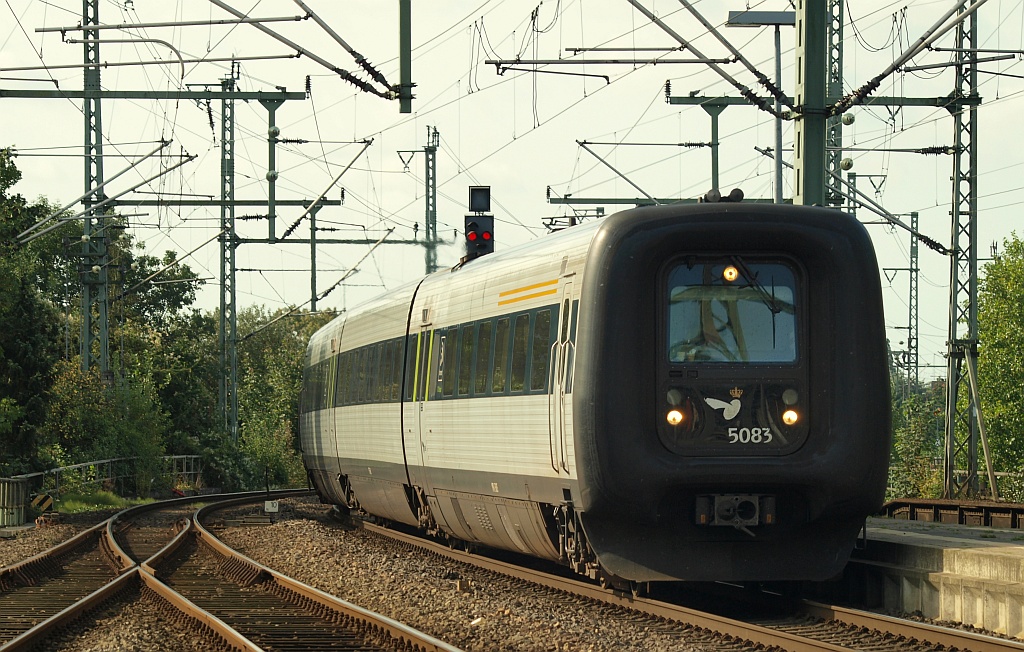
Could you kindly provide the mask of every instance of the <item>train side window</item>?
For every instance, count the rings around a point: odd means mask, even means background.
[[[396,401],[399,397],[398,395],[401,383],[401,360],[403,359],[402,352],[402,341],[400,337],[390,341],[393,348],[390,385],[391,385],[391,400]]]
[[[403,383],[402,396],[405,401],[412,401],[413,379],[415,367],[416,336],[406,336],[405,357],[402,372]]]
[[[451,397],[454,393],[457,368],[456,364],[457,342],[458,327],[452,327],[447,330],[446,336],[443,341],[442,394],[446,397]]]
[[[527,350],[529,342],[530,314],[519,314],[515,320],[512,348],[511,371],[511,385],[510,389],[512,393],[522,392],[525,386],[527,363]]]
[[[380,358],[380,362],[377,366],[377,376],[376,383],[377,387],[374,391],[374,398],[378,403],[384,400],[384,395],[391,389],[387,382],[388,377],[391,376],[391,353],[390,342],[382,342],[376,346],[381,350]]]
[[[532,356],[530,374],[530,391],[542,391],[547,389],[548,369],[551,351],[551,309],[545,309],[536,313],[532,346]]]
[[[307,368],[307,382],[305,387],[306,391],[306,409],[311,412],[316,411],[317,382],[316,367],[314,365]]]
[[[488,371],[489,367],[491,348],[491,338],[492,322],[487,321],[480,324],[478,328],[478,336],[476,366],[474,394],[480,396],[486,395],[487,390]]]
[[[497,321],[497,326],[495,336],[494,361],[492,379],[492,393],[497,394],[504,394],[506,391],[509,339],[509,317],[503,317]]]
[[[394,396],[395,390],[394,382],[395,376],[395,367],[400,366],[400,354],[397,340],[390,340],[384,344],[388,351],[389,363],[385,373],[382,377],[383,390],[382,391],[382,400],[386,401],[393,401],[396,397]]]
[[[476,330],[474,324],[468,324],[461,327],[459,370],[457,383],[459,396],[468,396],[472,379],[472,358],[474,350],[474,338]]]
[[[435,398],[440,395],[441,385],[438,378],[442,343],[445,338],[441,331],[434,331],[424,337],[424,347],[422,352],[420,389],[420,400],[428,400],[432,394]]]
[[[357,368],[354,380],[356,387],[353,403],[362,403],[365,399],[366,376],[368,351],[366,348],[361,348],[358,352]]]
[[[386,389],[385,380],[389,372],[386,370],[390,362],[386,362],[387,346],[387,342],[378,342],[375,346],[378,352],[377,361],[373,382],[374,390],[373,396],[375,402],[381,402]]]
[[[358,372],[358,351],[351,350],[346,353],[348,359],[347,368],[347,378],[346,382],[347,386],[345,394],[345,405],[351,405],[356,402],[356,387],[355,378]]]
[[[318,368],[319,383],[318,404],[318,409],[322,409],[326,408],[328,403],[327,398],[327,394],[329,386],[329,360],[324,360],[319,363]]]
[[[374,376],[376,364],[376,347],[372,345],[366,347],[366,361],[363,394],[364,402],[369,403],[373,402],[373,394]]]
[[[337,377],[333,401],[333,406],[338,407],[344,404],[344,392],[347,384],[345,375],[346,373],[347,356],[345,352],[338,355],[337,373]]]

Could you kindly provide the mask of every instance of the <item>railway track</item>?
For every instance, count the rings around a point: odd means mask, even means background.
[[[0,569],[0,642],[8,642],[55,614],[67,608],[111,582],[117,576],[117,567],[103,545],[106,524],[102,523],[57,546],[17,564]]]
[[[705,641],[710,633],[728,649],[773,649],[800,652],[836,652],[850,650],[901,651],[960,650],[974,652],[1001,652],[1024,650],[1024,642],[890,617],[884,615],[807,601],[771,598],[775,603],[766,616],[764,610],[754,610],[754,615],[738,619],[666,601],[637,597],[627,592],[615,592],[574,579],[456,550],[407,534],[367,523],[361,525],[369,531],[445,558],[591,602],[603,609],[623,610],[651,620],[650,627],[662,631],[675,626],[682,636],[698,636]]]
[[[145,602],[145,609],[156,610],[159,618],[190,630],[199,649],[270,650],[305,649],[455,651],[452,647],[412,629],[297,583],[249,560],[224,546],[192,516],[194,497],[128,509],[53,549],[0,571],[0,651],[31,649],[53,639],[87,614],[103,607],[108,611]],[[200,510],[203,514],[232,505],[265,499],[266,493],[252,493],[233,498],[203,497],[217,502]],[[271,497],[285,497],[303,492],[278,492]]]

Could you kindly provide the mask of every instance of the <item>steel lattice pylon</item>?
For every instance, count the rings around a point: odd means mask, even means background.
[[[221,255],[220,349],[221,375],[219,398],[220,411],[224,416],[224,428],[233,441],[237,441],[238,433],[236,281],[236,251],[238,244],[235,231],[234,137],[235,129],[235,100],[229,96],[222,100],[221,143],[221,233],[220,237]],[[222,90],[229,93],[235,90],[237,63],[233,63],[231,76],[221,81]]]
[[[87,214],[83,224],[82,255],[79,270],[82,283],[81,311],[82,315],[81,362],[83,371],[98,367],[101,375],[105,380],[109,375],[108,285],[109,256],[107,247],[108,235],[106,231],[106,207]],[[88,194],[104,183],[103,161],[100,68],[89,64],[100,64],[98,30],[85,29],[83,33],[84,63],[83,103],[85,162],[84,179],[86,196],[83,201],[86,211],[106,198],[101,190]],[[83,26],[99,25],[99,0],[83,0]]]
[[[425,267],[428,274],[437,271],[437,246],[438,242],[437,229],[437,201],[436,153],[439,146],[439,134],[436,127],[428,127],[428,138],[423,150],[426,158],[425,175],[426,182],[425,245]]]
[[[827,73],[828,77],[827,86],[828,97],[834,98],[843,96],[843,0],[828,0],[827,17],[827,37],[828,56]],[[838,207],[843,206],[844,200],[841,191],[839,178],[842,173],[840,163],[842,158],[843,134],[842,115],[829,116],[826,125],[826,169],[834,174],[826,177],[826,200],[828,205]]]
[[[982,442],[993,497],[998,497],[987,448],[977,386],[978,319],[977,304],[978,289],[976,228],[977,224],[977,119],[976,102],[964,102],[977,97],[977,70],[972,61],[977,41],[977,20],[975,14],[970,14],[958,26],[956,31],[957,47],[956,86],[948,108],[954,117],[955,145],[953,172],[951,256],[947,383],[944,498],[976,497],[980,495],[978,445]],[[958,462],[963,464],[966,472],[961,478],[956,475]],[[967,389],[967,401],[960,401],[961,391]]]

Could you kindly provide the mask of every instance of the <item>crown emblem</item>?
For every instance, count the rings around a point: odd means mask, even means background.
[[[735,387],[730,390],[730,395],[734,398],[738,399],[741,398],[744,392],[743,390],[737,387]]]

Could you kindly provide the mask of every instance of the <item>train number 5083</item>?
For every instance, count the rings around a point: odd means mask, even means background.
[[[750,443],[755,444],[766,444],[771,442],[773,438],[770,428],[761,428],[757,427],[751,428],[739,428],[733,427],[728,429],[729,443],[733,444],[737,443],[746,444]]]

